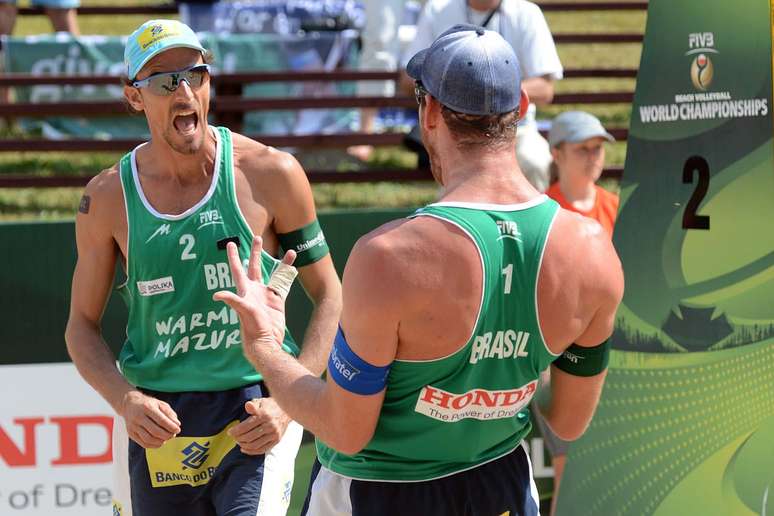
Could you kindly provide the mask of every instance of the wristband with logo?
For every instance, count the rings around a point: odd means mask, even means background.
[[[323,232],[317,219],[316,219],[309,224],[296,230],[290,232],[277,235],[280,245],[284,251],[293,250],[298,254],[293,265],[297,267],[302,267],[314,263],[318,261],[329,253],[329,249]]]
[[[587,377],[594,376],[602,372],[608,367],[610,348],[609,340],[606,341],[597,346],[591,347],[585,347],[573,344],[566,349],[553,363],[556,367],[565,372],[574,376]]]

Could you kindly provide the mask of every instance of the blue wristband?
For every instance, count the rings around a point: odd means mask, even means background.
[[[328,361],[328,374],[338,385],[347,391],[362,395],[371,395],[382,391],[386,386],[387,378],[391,365],[379,367],[370,364],[359,357],[352,351],[347,342],[340,326],[339,326]]]

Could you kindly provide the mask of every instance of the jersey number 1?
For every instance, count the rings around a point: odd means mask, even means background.
[[[505,277],[504,286],[504,294],[510,294],[511,290],[512,282],[513,264],[509,264],[504,268],[502,269],[502,273]]]

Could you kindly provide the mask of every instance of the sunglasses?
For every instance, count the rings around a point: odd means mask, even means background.
[[[183,80],[187,81],[191,88],[195,89],[200,87],[204,81],[204,77],[210,73],[210,66],[206,64],[200,64],[180,71],[170,72],[165,72],[154,74],[142,80],[132,82],[132,86],[136,88],[148,88],[152,93],[162,96],[167,96],[173,93],[180,85]]]
[[[421,105],[422,101],[428,92],[424,87],[420,81],[415,81],[414,86],[414,94],[418,105]]]

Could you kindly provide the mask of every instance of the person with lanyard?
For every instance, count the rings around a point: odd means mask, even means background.
[[[260,371],[280,406],[317,437],[317,457],[303,514],[310,516],[538,515],[538,497],[524,440],[531,428],[528,404],[535,393],[541,372],[552,368],[552,397],[544,414],[552,429],[565,440],[577,439],[587,428],[600,396],[606,373],[615,314],[623,294],[623,271],[611,241],[595,222],[563,209],[529,183],[520,170],[515,150],[517,120],[529,103],[520,85],[519,62],[512,48],[498,33],[470,25],[457,25],[442,34],[429,48],[421,50],[408,63],[408,74],[414,79],[422,138],[429,151],[432,174],[441,187],[440,201],[423,207],[408,218],[391,222],[360,238],[350,255],[343,275],[343,310],[324,381],[281,349],[285,315],[283,297],[291,277],[283,273],[281,287],[266,286],[258,267],[243,270],[235,244],[226,246],[238,293],[222,289],[213,296],[239,313],[246,357]],[[255,239],[252,260],[260,255],[262,242]],[[291,253],[282,259],[287,265],[294,259]]]
[[[249,263],[267,276],[282,265],[272,255],[288,249],[295,255],[301,283],[315,305],[300,352],[291,334],[282,328],[281,352],[295,357],[313,374],[322,374],[335,332],[341,305],[341,287],[316,216],[311,188],[303,169],[292,156],[220,127],[209,126],[211,56],[188,26],[173,20],[150,20],[129,35],[125,50],[124,96],[129,108],[146,117],[151,137],[87,184],[76,218],[77,262],[73,276],[70,312],[65,337],[69,353],[80,374],[116,411],[113,452],[116,477],[113,514],[123,516],[223,516],[283,515],[287,511],[302,428],[277,405],[260,374],[242,355],[243,338],[236,313],[211,299],[214,292],[235,285],[227,263],[226,244],[237,246],[240,263],[247,263],[254,235],[262,235],[266,249]],[[119,289],[128,305],[127,336],[117,361],[102,337],[100,321],[112,288],[116,265],[122,266],[126,279]]]
[[[549,27],[538,5],[526,0],[428,0],[423,9],[417,22],[416,35],[404,55],[401,63],[403,70],[400,82],[401,90],[406,94],[411,94],[414,81],[404,72],[410,57],[420,50],[427,47],[445,30],[458,23],[466,23],[480,26],[498,32],[513,48],[519,60],[523,87],[530,101],[528,110],[522,114],[518,130],[517,155],[521,169],[529,181],[538,191],[543,192],[549,186],[549,170],[551,155],[548,143],[538,131],[536,120],[536,106],[551,104],[554,94],[554,81],[562,79],[563,69]]]

